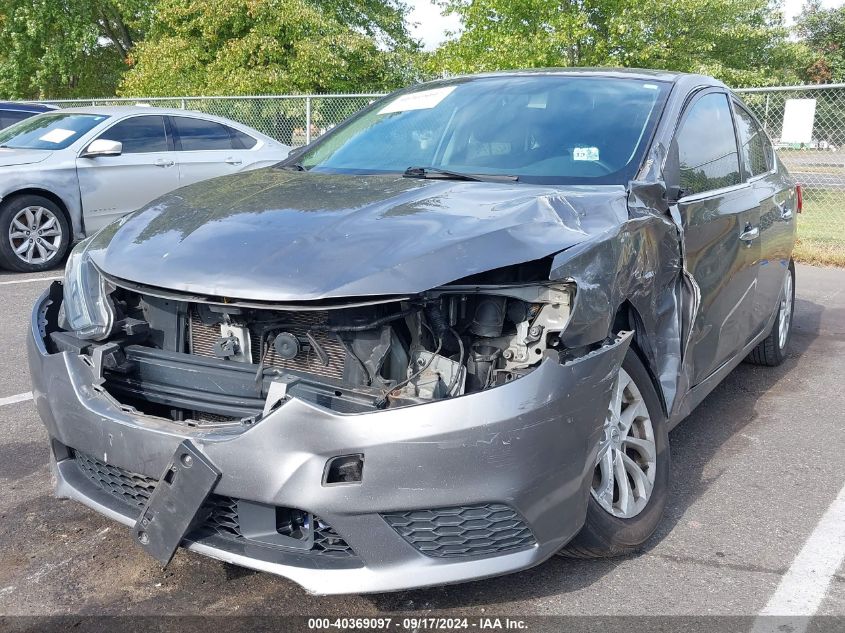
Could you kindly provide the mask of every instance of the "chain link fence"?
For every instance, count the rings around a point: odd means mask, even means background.
[[[772,139],[780,157],[796,180],[801,183],[804,193],[804,211],[798,218],[799,237],[798,254],[803,260],[845,265],[845,84],[741,89],[735,90],[756,115]]]
[[[845,84],[741,89],[736,91],[757,116],[774,142],[780,157],[804,189],[804,211],[799,218],[799,255],[803,260],[845,265]],[[232,97],[191,97],[81,100],[51,102],[66,107],[93,105],[123,105],[140,104],[200,111],[236,120],[290,145],[299,146],[308,143],[382,95],[368,94]]]
[[[297,146],[305,145],[384,94],[377,93],[322,95],[307,95],[191,97],[121,98],[82,100],[60,100],[43,102],[65,107],[128,105],[142,105],[198,111],[223,117],[243,123],[286,144]]]

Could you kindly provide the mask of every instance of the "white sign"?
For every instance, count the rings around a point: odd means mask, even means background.
[[[380,115],[391,113],[425,109],[429,109],[436,106],[454,90],[456,86],[445,87],[415,92],[400,96],[382,108],[378,113]]]
[[[787,99],[785,104],[783,124],[780,142],[785,143],[807,144],[812,142],[813,130],[816,105],[816,99]]]

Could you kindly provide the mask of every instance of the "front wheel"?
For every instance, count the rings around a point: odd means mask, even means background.
[[[68,249],[71,237],[69,223],[63,211],[49,199],[35,195],[21,195],[6,200],[0,207],[0,265],[10,270],[25,272],[37,272],[47,270],[59,265]]]
[[[594,471],[585,524],[577,536],[560,551],[560,556],[588,558],[622,555],[636,550],[644,544],[657,527],[667,501],[670,472],[670,454],[666,419],[650,376],[634,350],[629,349],[615,380]]]

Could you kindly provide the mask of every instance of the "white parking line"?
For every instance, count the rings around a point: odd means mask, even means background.
[[[845,487],[843,487],[807,540],[764,609],[754,627],[754,631],[789,630],[793,633],[800,633],[806,630],[809,620],[818,610],[827,592],[830,582],[845,558]],[[788,622],[781,618],[774,619],[766,616],[788,616]],[[785,624],[791,628],[784,629]]]
[[[7,285],[28,283],[35,282],[46,282],[58,280],[62,280],[64,278],[60,276],[54,276],[52,277],[44,277],[29,279],[14,280],[4,281],[0,281],[0,285]]]
[[[3,406],[31,400],[33,396],[32,392],[27,392],[3,398],[0,398],[0,406]]]

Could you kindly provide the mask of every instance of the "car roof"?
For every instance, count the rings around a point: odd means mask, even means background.
[[[175,108],[162,108],[139,105],[117,105],[115,106],[93,106],[66,108],[51,111],[51,113],[62,114],[70,113],[112,117],[125,117],[139,115],[184,116],[212,121],[247,132],[251,136],[260,138],[265,143],[279,144],[279,141],[245,124],[238,121],[198,111]]]
[[[544,68],[508,70],[457,76],[434,81],[433,84],[450,82],[456,80],[468,80],[490,78],[522,77],[535,75],[556,76],[585,76],[658,81],[676,84],[699,85],[708,85],[724,87],[723,83],[711,77],[704,75],[662,70],[633,68],[598,67],[553,68]]]
[[[163,108],[138,105],[119,105],[115,106],[92,106],[67,108],[51,111],[51,113],[71,113],[113,117],[123,117],[137,115],[184,116],[204,119],[235,127],[247,129],[257,133],[254,129],[240,122],[203,112],[176,108]]]
[[[6,110],[28,112],[39,113],[57,110],[56,106],[44,104],[13,102],[6,102],[0,101],[0,109]]]
[[[179,115],[200,116],[211,119],[218,120],[222,118],[202,112],[175,108],[163,108],[140,105],[116,105],[112,106],[87,106],[63,108],[57,111],[60,113],[73,113],[88,114],[104,116],[118,116],[138,114],[145,114],[177,116]]]

